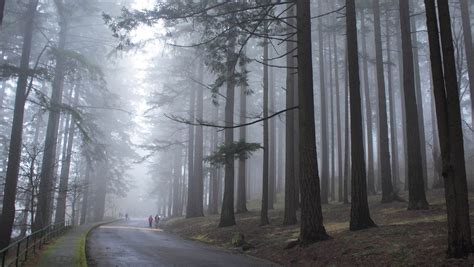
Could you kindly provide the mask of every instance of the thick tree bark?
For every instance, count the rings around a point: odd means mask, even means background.
[[[67,30],[67,23],[62,13],[62,7],[58,6],[58,11],[61,17],[59,22],[60,30],[59,34],[58,51],[60,51],[56,56],[56,62],[54,78],[52,85],[51,106],[49,113],[42,165],[41,169],[37,208],[33,230],[35,231],[43,228],[49,224],[51,219],[51,207],[50,203],[54,193],[52,191],[55,166],[59,123],[64,83],[66,61],[65,56],[60,53],[65,49]]]
[[[204,143],[203,134],[203,126],[196,126],[195,133],[195,139],[194,144],[195,144],[194,167],[193,176],[195,183],[195,208],[194,213],[186,217],[197,217],[204,216],[203,210],[204,182],[203,159],[203,147]],[[199,84],[197,88],[196,111],[196,121],[203,121],[203,87]],[[198,78],[201,83],[203,82],[203,71],[204,67],[201,62],[198,67]]]
[[[447,253],[449,257],[465,257],[473,251],[469,213],[469,207],[466,176],[463,142],[461,114],[460,112],[459,91],[457,80],[449,7],[448,1],[437,1],[442,49],[440,49],[436,9],[434,1],[425,0],[428,33],[429,39],[433,84],[438,125],[438,129],[443,165],[443,173],[448,221],[448,246]],[[443,66],[444,68],[444,80],[443,77]]]
[[[220,220],[219,227],[223,227],[235,225],[234,204],[234,155],[226,155],[224,186],[224,190]],[[234,116],[235,81],[234,72],[236,57],[234,49],[235,49],[235,39],[230,39],[227,51],[227,61],[226,65],[227,69],[227,84],[225,110],[225,126],[233,126]],[[234,131],[230,128],[226,128],[224,132],[224,142],[225,146],[231,146],[234,140]]]
[[[471,22],[469,13],[470,9],[468,2],[468,0],[459,0],[461,9],[461,16],[462,26],[464,38],[464,44],[466,56],[468,74],[470,90],[471,108],[471,117],[472,121],[471,124],[474,128],[474,48],[472,44],[472,35]]]
[[[421,209],[428,209],[428,203],[426,200],[422,168],[421,170],[422,162],[419,125],[417,105],[415,91],[414,71],[413,64],[413,53],[410,29],[409,0],[399,0],[401,36],[403,60],[403,79],[404,95],[406,114],[406,128],[408,160],[408,171],[409,197],[408,210]]]
[[[379,111],[379,158],[381,170],[382,188],[382,203],[392,202],[394,200],[395,196],[392,184],[390,157],[388,133],[388,127],[386,103],[385,82],[383,60],[382,48],[380,14],[379,0],[373,0],[374,20],[375,51],[376,57],[377,86]]]
[[[38,0],[29,0],[28,9],[26,15],[25,31],[23,37],[22,53],[21,57],[20,66],[21,72],[18,79],[16,92],[15,101],[8,156],[8,162],[5,181],[3,196],[2,216],[0,216],[0,249],[4,248],[10,243],[13,224],[15,217],[15,203],[17,188],[19,170],[21,158],[22,140],[23,124],[26,96],[25,97],[28,80],[28,73],[33,31],[33,26]]]
[[[329,152],[328,133],[327,110],[327,101],[325,85],[324,53],[323,52],[324,46],[322,26],[322,21],[321,17],[318,21],[318,39],[319,61],[319,70],[320,90],[321,96],[320,100],[321,114],[321,137],[322,155],[321,162],[322,160],[321,181],[321,204],[328,204],[329,186]]]
[[[351,168],[352,172],[351,179],[351,209],[350,230],[354,231],[376,226],[370,216],[367,197],[366,170],[365,159],[363,144],[362,115],[359,70],[357,33],[356,22],[355,1],[351,0],[346,0],[346,17],[347,37],[348,59],[349,88],[350,96],[351,154]]]
[[[197,206],[197,200],[196,189],[197,185],[195,180],[194,169],[194,150],[195,146],[194,144],[195,134],[195,130],[193,125],[188,125],[188,150],[187,154],[188,160],[188,171],[187,194],[186,218],[198,217]],[[194,121],[195,113],[195,103],[196,94],[195,90],[191,90],[191,93],[189,101],[190,108],[189,111],[189,116],[191,121]]]
[[[422,161],[421,162],[422,175],[424,183],[425,189],[427,189],[428,181],[427,171],[426,152],[426,142],[424,122],[423,102],[422,95],[422,88],[421,83],[419,61],[418,44],[416,22],[416,15],[411,22],[411,29],[413,40],[413,57],[415,80],[416,96],[418,116],[418,121],[420,133],[420,143],[421,151],[420,149],[421,157]]]
[[[239,213],[248,212],[246,204],[247,200],[246,191],[246,161],[245,157],[240,157],[238,164],[238,172],[237,195],[236,212]],[[241,125],[246,123],[247,103],[247,95],[246,72],[246,63],[242,63],[242,74],[245,75],[245,82],[243,82],[241,86],[240,99],[240,118],[239,122]],[[246,127],[239,127],[239,137],[240,141],[246,141]]]
[[[374,149],[373,134],[372,111],[372,107],[370,93],[370,89],[368,73],[368,57],[366,41],[366,37],[365,14],[364,9],[361,9],[361,37],[363,61],[362,60],[363,70],[364,89],[365,99],[365,112],[366,120],[367,150],[367,186],[368,194],[372,195],[376,194],[375,186],[374,163]]]
[[[283,225],[291,225],[296,224],[297,220],[296,213],[297,205],[295,170],[295,168],[299,168],[300,165],[296,166],[294,144],[294,130],[297,126],[294,121],[295,117],[295,113],[292,109],[291,111],[286,112],[285,139],[286,146],[285,155],[285,200]],[[295,52],[296,46],[294,42],[296,40],[296,36],[290,39],[292,40],[286,43],[286,49],[288,54],[286,57],[286,63],[288,67],[286,71],[286,108],[294,107],[294,90],[295,92],[294,82],[296,74],[293,68],[297,66],[296,61],[296,54]],[[289,8],[287,12],[288,17],[292,17],[295,16],[295,8],[291,7],[293,3],[288,3]],[[292,18],[288,19],[288,24],[295,26],[297,22]],[[287,32],[290,33],[294,32],[293,27],[287,26]]]
[[[311,26],[310,1],[297,0],[296,4],[297,10],[297,23],[298,71],[299,111],[299,128],[300,144],[299,148],[300,156],[300,172],[301,208],[300,241],[302,245],[330,238],[326,232],[323,223],[317,157],[315,133],[313,87],[312,51],[311,44]]]
[[[269,154],[270,150],[269,143],[269,120],[265,120],[263,123],[263,165],[262,188],[262,195],[261,208],[260,225],[265,225],[269,224],[268,216],[269,198]],[[268,61],[268,39],[266,38],[264,39],[263,48],[264,53],[263,58],[264,65],[263,82],[263,117],[266,118],[268,117],[269,96],[269,92]],[[268,32],[267,26],[265,26],[265,31]]]

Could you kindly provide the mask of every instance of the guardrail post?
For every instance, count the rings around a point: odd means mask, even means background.
[[[2,267],[6,266],[5,265],[6,257],[8,250],[7,248],[3,253],[2,260]]]
[[[42,232],[39,232],[38,235],[40,236],[39,239],[39,244],[38,248],[41,249],[42,244],[42,240],[43,236]]]
[[[36,254],[36,235],[38,234],[34,233],[33,236],[33,253]]]
[[[27,236],[26,239],[25,255],[24,260],[25,261],[27,260],[29,247],[29,237],[31,236]]]
[[[17,246],[16,257],[15,263],[17,267],[19,262],[19,257],[21,242],[18,242]]]

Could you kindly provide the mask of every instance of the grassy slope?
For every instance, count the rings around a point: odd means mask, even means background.
[[[185,219],[179,218],[170,220],[166,224],[165,229],[189,239],[196,240],[221,247],[232,249],[231,240],[235,233],[243,233],[247,241],[256,247],[245,253],[286,265],[333,265],[337,266],[360,265],[380,266],[393,265],[397,266],[414,265],[464,265],[471,266],[474,262],[474,255],[465,260],[447,260],[444,253],[447,241],[446,216],[444,201],[443,191],[428,192],[428,200],[431,206],[429,210],[423,211],[406,211],[406,203],[379,204],[380,196],[370,197],[369,201],[372,217],[379,227],[355,232],[348,231],[349,223],[350,206],[336,203],[323,206],[324,225],[333,239],[328,241],[320,242],[304,248],[298,247],[291,249],[284,249],[287,240],[298,237],[299,230],[297,226],[282,226],[283,210],[280,196],[275,210],[269,212],[271,226],[259,227],[259,213],[258,209],[259,201],[253,201],[249,203],[250,213],[236,215],[237,225],[232,227],[217,228],[219,216],[210,216],[201,218]],[[474,209],[471,208],[471,222],[474,221]],[[474,198],[470,198],[472,208],[474,204]]]

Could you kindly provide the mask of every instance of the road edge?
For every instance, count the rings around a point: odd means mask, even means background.
[[[82,267],[86,267],[88,266],[87,253],[87,239],[90,233],[95,229],[100,226],[116,222],[122,220],[120,219],[117,219],[113,220],[101,222],[100,222],[94,225],[87,230],[80,238],[78,249],[75,254],[76,254],[75,258],[77,259],[78,266]]]

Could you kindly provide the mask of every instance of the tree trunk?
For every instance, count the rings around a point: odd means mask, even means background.
[[[64,155],[61,167],[60,181],[59,185],[59,189],[57,201],[55,220],[56,225],[58,223],[65,222],[66,208],[66,199],[68,191],[69,175],[72,155],[72,151],[74,139],[75,125],[75,119],[70,116],[71,120],[67,134],[64,135],[65,141],[67,135],[67,145],[66,152]],[[78,90],[76,90],[74,102],[73,106],[76,106],[79,98],[79,94]]]
[[[31,48],[33,31],[33,26],[38,0],[29,0],[28,9],[25,18],[27,18],[24,32],[20,67],[21,71],[17,83],[15,102],[8,156],[8,162],[3,195],[2,216],[0,216],[0,249],[4,248],[10,243],[12,230],[15,217],[15,203],[17,188],[19,170],[21,158],[23,122],[25,107],[26,95],[25,97],[28,80],[28,73]]]
[[[247,200],[246,193],[246,161],[245,157],[240,157],[238,164],[238,175],[237,194],[237,198],[236,213],[243,213],[248,211],[246,204]],[[241,125],[246,123],[247,95],[247,89],[246,64],[247,63],[243,62],[241,68],[242,75],[245,75],[244,80],[241,86],[240,99],[240,118],[239,122]],[[246,140],[246,127],[239,127],[239,140],[245,142]]]
[[[300,162],[300,152],[299,148],[300,144],[300,136],[299,131],[300,133],[299,123],[300,117],[299,112],[300,114],[300,109],[292,110],[294,121],[294,132],[293,130],[294,138],[293,148],[294,150],[294,158],[295,170],[294,174],[295,184],[295,197],[296,207],[297,211],[300,208],[301,204],[300,179],[301,175]],[[293,86],[294,90],[293,102],[293,106],[299,106],[299,87],[298,74],[294,72]],[[298,49],[295,45],[295,58],[294,56],[295,63],[295,67],[297,67],[297,53]],[[298,36],[295,36],[295,43]]]
[[[468,74],[470,90],[471,108],[471,124],[474,128],[474,48],[472,44],[472,37],[471,22],[469,13],[470,9],[467,0],[459,0],[461,9],[461,14],[462,26],[464,38],[464,42],[466,57]]]
[[[350,0],[346,0],[346,17],[347,37],[348,59],[349,89],[350,94],[351,144],[351,158],[352,162],[351,167],[352,173],[351,178],[351,209],[350,230],[354,231],[376,226],[370,216],[367,198],[366,169],[363,142],[362,117],[359,70],[357,32],[356,23],[355,1]]]
[[[63,17],[61,16],[59,23],[60,29],[58,47],[59,54],[56,55],[56,62],[54,78],[52,85],[51,106],[49,113],[42,165],[41,169],[37,209],[35,218],[35,222],[33,226],[34,231],[41,229],[50,224],[51,216],[51,207],[50,203],[54,193],[52,191],[53,181],[55,174],[56,153],[59,122],[64,84],[66,57],[60,53],[65,49],[67,30],[67,23]]]
[[[459,96],[452,36],[448,1],[437,1],[441,39],[442,55],[439,42],[438,27],[438,21],[436,17],[436,9],[434,1],[425,0],[428,33],[429,39],[433,84],[438,125],[438,129],[443,165],[443,173],[448,221],[448,257],[466,257],[473,251],[469,213],[469,208],[465,165]],[[444,80],[443,77],[443,66],[444,68]]]
[[[204,216],[203,209],[204,184],[203,157],[203,146],[204,142],[203,135],[203,126],[199,125],[200,126],[196,126],[195,139],[194,143],[195,145],[194,168],[193,174],[195,183],[195,212],[186,217],[197,217]],[[197,97],[196,101],[197,105],[196,114],[196,121],[203,121],[203,87],[199,84],[196,90],[197,90]],[[204,66],[201,64],[199,64],[198,69],[198,78],[201,83],[203,82],[203,72]]]
[[[221,213],[219,227],[223,227],[235,225],[234,204],[234,155],[226,155],[224,186],[224,190]],[[235,53],[235,39],[232,38],[229,42],[227,54],[227,61],[226,65],[227,69],[227,88],[226,93],[225,116],[225,126],[233,126],[235,89],[235,80],[234,73],[235,63],[237,59]],[[230,128],[226,128],[224,132],[225,137],[224,144],[228,147],[233,144],[234,138],[234,130]]]
[[[351,172],[350,167],[351,162],[350,141],[350,116],[349,112],[350,106],[349,86],[348,71],[348,60],[347,43],[346,45],[346,52],[344,65],[345,67],[345,75],[344,81],[345,79],[345,86],[344,84],[345,90],[344,100],[345,112],[345,125],[344,150],[345,154],[344,159],[344,175],[343,204],[349,204],[349,180]]]
[[[424,121],[423,103],[422,94],[422,90],[420,74],[419,61],[418,45],[416,21],[416,15],[411,23],[411,29],[413,40],[413,56],[415,80],[416,96],[417,105],[419,130],[420,130],[420,137],[421,157],[422,161],[421,163],[422,175],[424,183],[425,189],[427,189],[428,181],[427,171],[426,154],[426,143]]]
[[[327,110],[327,101],[325,85],[324,57],[323,49],[324,49],[322,26],[322,21],[321,17],[318,21],[318,39],[319,45],[318,44],[319,55],[319,74],[321,98],[320,97],[321,117],[321,137],[322,155],[321,162],[322,160],[321,181],[321,204],[328,204],[329,182],[329,152],[328,133]]]
[[[199,217],[197,210],[197,204],[196,187],[197,187],[194,174],[194,147],[195,130],[193,125],[189,125],[188,128],[188,178],[186,214],[186,218]],[[195,101],[196,95],[195,90],[191,90],[190,100],[189,105],[190,105],[189,114],[190,120],[193,121],[195,120]]]
[[[296,213],[297,205],[295,170],[295,168],[299,168],[296,164],[295,160],[294,139],[294,130],[297,126],[294,121],[295,117],[295,113],[292,109],[291,111],[286,112],[285,139],[285,200],[283,225],[291,225],[296,224],[297,220]],[[295,106],[294,95],[295,88],[294,85],[294,80],[296,75],[294,67],[296,67],[296,55],[295,51],[296,47],[295,43],[296,37],[292,37],[289,42],[286,42],[286,48],[287,52],[286,61],[287,68],[286,73],[286,108],[290,108]],[[288,5],[287,17],[291,17],[295,16],[295,9],[292,3],[286,5]],[[288,19],[288,24],[295,26],[297,22],[292,18]],[[287,33],[291,33],[295,30],[291,26],[287,26]]]
[[[332,48],[330,44],[328,48],[329,52],[328,54],[329,80],[329,89],[330,93],[329,110],[330,115],[331,143],[330,141],[331,147],[330,152],[331,156],[331,160],[330,183],[330,198],[333,202],[335,199],[335,153],[336,149],[335,140],[335,133],[334,110],[334,93],[335,95],[333,84],[333,77],[332,54]]]
[[[399,53],[398,61],[399,83],[400,96],[401,102],[401,127],[402,137],[403,157],[403,161],[404,191],[408,190],[408,158],[407,137],[407,133],[406,128],[407,130],[406,117],[406,111],[404,87],[403,83],[404,79],[403,60],[403,56],[402,52]],[[398,31],[397,40],[397,51],[401,51],[402,49],[401,35],[401,31]],[[400,16],[397,16],[398,20],[396,23],[400,25]]]
[[[381,170],[382,188],[382,203],[392,202],[395,197],[392,184],[390,157],[388,133],[388,127],[386,103],[385,82],[383,60],[381,35],[380,14],[379,0],[373,0],[374,20],[375,51],[376,55],[376,63],[378,95],[379,115],[379,158]]]
[[[176,217],[180,216],[179,212],[179,208],[182,204],[181,205],[180,192],[180,178],[182,174],[181,157],[182,157],[181,152],[182,154],[181,148],[175,149],[174,156],[173,179],[172,181],[173,185],[172,191],[173,193],[172,202],[173,202],[172,209],[172,217]]]
[[[403,59],[403,79],[404,95],[406,114],[406,128],[408,160],[408,170],[409,198],[408,210],[421,209],[428,209],[428,204],[426,200],[422,168],[421,170],[422,162],[419,125],[418,120],[418,114],[415,90],[412,43],[410,29],[409,4],[409,0],[400,0],[400,21]]]
[[[318,171],[317,154],[315,138],[313,87],[312,51],[311,44],[311,26],[310,1],[296,1],[297,12],[297,19],[298,75],[299,111],[299,128],[300,144],[299,148],[300,156],[300,172],[301,208],[300,241],[303,245],[330,238],[326,232],[323,223],[319,178]]]
[[[337,145],[338,175],[337,174],[338,180],[338,201],[343,202],[343,170],[342,149],[342,122],[340,113],[341,109],[340,103],[341,101],[341,97],[339,85],[339,67],[338,48],[336,40],[336,33],[333,33],[334,58],[335,76],[336,103],[336,127],[337,141]]]
[[[372,195],[376,194],[375,186],[374,163],[374,153],[373,130],[372,115],[372,111],[369,80],[368,73],[368,62],[367,57],[368,57],[366,41],[366,37],[365,14],[364,9],[361,9],[361,35],[363,63],[363,76],[364,82],[365,104],[366,125],[367,145],[367,157],[368,161],[367,168],[367,186],[368,194]]]
[[[215,167],[211,169],[211,177],[210,175],[211,183],[211,189],[210,198],[209,213],[212,214],[218,214],[218,202],[220,188],[219,185],[219,172],[218,168]],[[211,136],[211,151],[215,151],[217,147],[218,141],[218,134],[217,130],[213,130]],[[218,121],[219,115],[219,109],[218,105],[213,107],[214,111],[214,121]]]
[[[285,166],[285,150],[286,152],[285,143],[285,128],[282,124],[278,124],[277,129],[278,150],[277,155],[277,181],[276,190],[277,196],[282,193],[284,192],[284,188]],[[278,99],[282,98],[281,96],[277,94]]]
[[[269,224],[268,216],[269,196],[269,154],[270,150],[269,143],[269,120],[264,120],[263,125],[263,165],[262,188],[261,215],[260,220],[260,225],[265,225]],[[269,82],[268,71],[268,39],[265,37],[263,47],[264,52],[263,59],[264,64],[263,83],[263,117],[266,118],[268,117],[269,87],[268,80]],[[265,25],[265,31],[268,33],[267,25]]]
[[[276,195],[275,197],[276,189],[276,158],[277,154],[276,139],[276,122],[274,117],[268,120],[269,133],[268,131],[269,145],[269,176],[268,209],[274,209],[274,204],[276,201]],[[275,89],[274,82],[273,69],[269,67],[268,74],[268,115],[275,113]],[[271,57],[271,49],[267,54]]]
[[[88,218],[87,218],[89,206],[89,197],[91,188],[90,183],[91,179],[90,179],[92,168],[91,164],[92,164],[91,160],[87,155],[86,157],[86,162],[84,182],[84,190],[82,203],[80,219],[80,224],[82,225],[86,223]]]
[[[392,70],[391,45],[391,40],[389,32],[389,22],[388,17],[385,25],[387,52],[387,73],[388,83],[387,83],[389,94],[390,123],[390,132],[391,154],[391,160],[393,188],[394,192],[397,192],[400,179],[399,176],[399,163],[398,148],[397,119],[397,115],[395,105],[396,98],[395,95],[395,91],[393,85]]]

